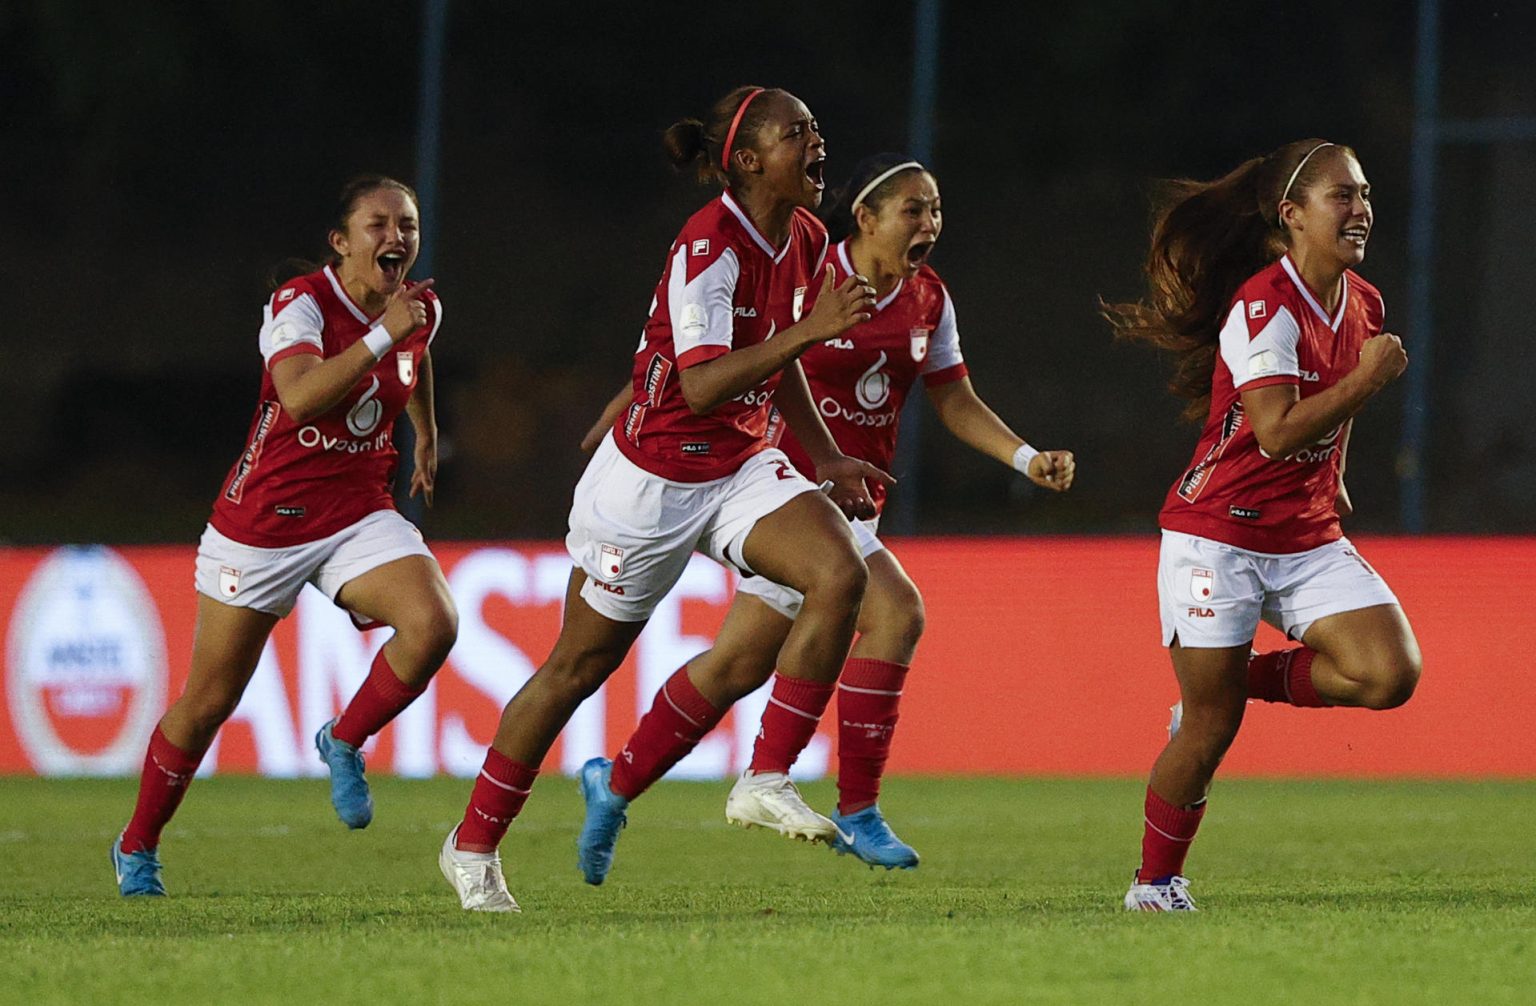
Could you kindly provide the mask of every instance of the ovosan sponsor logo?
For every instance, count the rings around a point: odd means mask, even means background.
[[[36,568],[13,610],[7,659],[9,704],[16,732],[38,773],[46,775],[132,775],[142,759],[147,736],[163,710],[167,672],[163,630],[149,591],[134,569],[116,553],[103,547],[68,547],[53,552]]]

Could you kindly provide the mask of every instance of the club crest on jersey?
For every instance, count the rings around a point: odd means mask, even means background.
[[[241,570],[226,566],[221,566],[219,570],[218,579],[220,594],[225,597],[233,597],[238,593],[241,576]]]
[[[401,383],[406,386],[412,386],[415,377],[413,352],[408,351],[398,351],[396,355],[397,373]]]
[[[611,581],[616,579],[622,574],[624,550],[608,543],[600,543],[599,576],[604,580]]]
[[[1198,602],[1204,602],[1210,600],[1213,595],[1214,579],[1214,573],[1211,569],[1193,568],[1190,571],[1189,589],[1191,598]]]
[[[1267,306],[1265,300],[1256,300],[1250,302],[1248,306],[1248,315],[1250,319],[1260,319],[1265,317],[1267,313]]]
[[[792,308],[792,317],[794,322],[799,322],[801,318],[803,309],[804,302],[808,287],[799,287],[794,290]]]
[[[921,362],[927,357],[930,336],[932,329],[924,327],[916,327],[909,330],[910,346],[912,359],[917,362]]]

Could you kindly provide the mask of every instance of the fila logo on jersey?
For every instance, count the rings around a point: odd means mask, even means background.
[[[1267,313],[1267,306],[1265,301],[1261,300],[1257,300],[1249,303],[1248,308],[1248,315],[1250,319],[1259,319],[1265,317]]]
[[[608,543],[600,543],[599,574],[602,579],[610,581],[615,579],[622,573],[623,565],[624,550]]]
[[[825,342],[824,344],[834,349],[847,350],[852,350],[856,348],[852,339],[834,338]]]
[[[695,256],[707,256],[709,252],[709,239],[699,239],[692,242],[692,254]]]
[[[1214,576],[1213,570],[1200,568],[1192,568],[1190,572],[1189,591],[1192,598],[1198,602],[1208,601],[1213,596]]]
[[[710,453],[712,445],[708,442],[684,442],[680,444],[680,452],[685,455],[705,455]]]
[[[293,288],[287,288],[278,292],[277,299],[277,303],[284,303],[294,298],[297,291]]]
[[[1233,505],[1229,507],[1229,515],[1240,519],[1251,520],[1258,520],[1261,514],[1259,510],[1255,508],[1247,508]]]
[[[746,307],[736,306],[733,311],[734,316],[738,317],[753,318],[757,318],[757,313],[754,307]]]
[[[1318,382],[1320,377],[1318,372],[1301,369],[1300,374],[1302,380],[1309,382]]]

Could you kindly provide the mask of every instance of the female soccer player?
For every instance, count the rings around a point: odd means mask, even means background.
[[[840,276],[869,276],[877,293],[871,317],[839,338],[816,344],[800,358],[817,408],[844,453],[887,468],[894,454],[900,411],[911,388],[921,379],[943,423],[964,443],[1016,469],[1043,487],[1063,492],[1072,485],[1076,463],[1070,451],[1037,452],[1012,431],[975,393],[961,355],[954,308],[943,282],[927,263],[943,227],[939,191],[934,176],[910,157],[889,154],[867,159],[857,167],[832,219],[847,235],[830,256]],[[759,687],[772,673],[783,642],[804,615],[800,593],[763,575],[745,578],[712,649],[688,662],[665,685],[615,762],[593,758],[581,773],[588,816],[577,848],[586,880],[600,884],[608,871],[627,805],[690,751],[736,700]],[[915,868],[919,855],[888,828],[877,802],[904,682],[925,622],[921,594],[875,532],[885,487],[874,487],[877,515],[851,525],[871,575],[857,622],[858,639],[836,685],[838,700],[839,807],[830,820],[812,812],[789,833],[825,838],[841,854],[850,853],[872,866]],[[757,778],[782,776],[816,724],[769,701],[751,763],[727,800],[726,819],[745,825],[760,824],[746,796]],[[784,449],[795,465],[811,470],[793,429],[785,435]]]
[[[507,706],[462,821],[449,833],[440,853],[440,867],[467,910],[515,911],[495,850],[524,802],[543,757],[575,709],[617,668],[657,604],[676,582],[695,549],[731,566],[790,584],[806,595],[802,617],[786,644],[773,702],[815,725],[847,653],[867,575],[846,519],[767,441],[769,413],[775,402],[796,429],[834,501],[857,516],[874,514],[865,479],[889,480],[879,469],[839,453],[811,401],[796,358],[869,316],[874,293],[858,275],[833,284],[825,229],[810,211],[820,203],[825,149],[817,124],[802,101],[782,90],[746,87],[717,101],[706,122],[685,119],[669,128],[664,139],[673,165],[726,185],[726,192],[689,218],[672,247],[634,363],[632,403],[599,447],[575,490],[567,546],[574,561],[561,633],[548,659]],[[761,781],[764,813],[800,800],[786,778]]]
[[[438,455],[430,346],[443,316],[430,280],[408,285],[405,279],[418,254],[419,214],[415,193],[401,182],[373,174],[345,185],[329,240],[333,255],[323,268],[278,286],[265,309],[259,344],[265,365],[260,400],[245,448],[225,481],[199,545],[196,567],[198,610],[188,683],[150,738],[135,814],[110,851],[123,895],[164,895],[158,841],[217,731],[237,706],[274,624],[291,611],[304,584],[313,583],[361,625],[379,623],[395,629],[342,716],[321,728],[315,742],[331,773],[331,798],[337,814],[349,828],[367,827],[373,811],[359,748],[423,691],[455,642],[458,616],[440,569],[416,528],[395,511],[391,490],[397,455],[391,441],[394,421],[403,409],[416,429],[415,470],[409,491],[431,501]]]
[[[1238,731],[1248,698],[1303,706],[1396,707],[1411,697],[1421,672],[1420,648],[1392,591],[1342,534],[1339,521],[1352,511],[1341,479],[1352,417],[1408,363],[1397,335],[1382,334],[1383,306],[1379,292],[1351,270],[1363,260],[1373,221],[1369,187],[1353,149],[1309,138],[1291,143],[1212,182],[1180,182],[1155,223],[1146,268],[1150,289],[1145,301],[1106,308],[1118,336],[1172,351],[1179,361],[1172,390],[1191,401],[1187,416],[1207,418],[1191,464],[1171,488],[1161,513],[1162,542],[1158,576],[1162,631],[1181,688],[1182,716],[1153,768],[1146,796],[1142,861],[1124,901],[1127,910],[1194,911],[1182,865],[1204,812],[1211,777]],[[1261,617],[1303,645],[1261,655],[1249,651]]]

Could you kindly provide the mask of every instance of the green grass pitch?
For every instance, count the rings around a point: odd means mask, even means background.
[[[873,871],[828,851],[723,823],[724,784],[662,784],[632,807],[613,873],[601,889],[582,884],[573,855],[582,806],[571,779],[545,778],[501,850],[521,916],[464,914],[436,870],[436,849],[468,796],[467,780],[376,781],[377,819],[367,831],[349,834],[332,817],[323,781],[199,780],[161,844],[170,899],[122,901],[116,894],[105,849],[132,807],[133,780],[0,780],[0,1001],[106,1003],[648,1003],[1205,1003],[1277,1004],[1528,1003],[1536,986],[1536,783],[1220,782],[1188,868],[1202,912],[1188,916],[1135,915],[1117,910],[1139,850],[1141,781],[892,779],[883,802],[891,820],[925,857],[916,872]],[[825,781],[804,787],[814,804],[828,806],[834,790]]]

